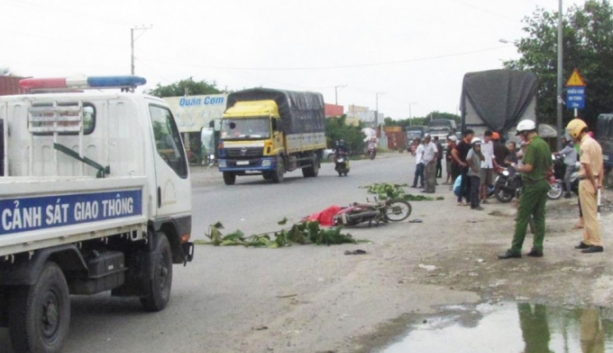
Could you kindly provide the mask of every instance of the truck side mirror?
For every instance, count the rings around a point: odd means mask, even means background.
[[[278,131],[278,126],[277,119],[272,119],[272,127],[273,131]]]

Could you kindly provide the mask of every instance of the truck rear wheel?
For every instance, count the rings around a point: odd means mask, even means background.
[[[236,180],[236,174],[231,172],[223,172],[223,176],[224,182],[226,185],[234,185]]]
[[[304,177],[317,177],[319,171],[320,165],[319,159],[316,153],[313,156],[312,163],[309,167],[303,168],[302,171]]]
[[[163,233],[157,233],[155,239],[156,243],[154,247],[154,255],[151,263],[153,274],[152,278],[146,286],[144,295],[140,300],[145,310],[152,312],[157,312],[163,310],[166,306],[170,299],[173,271],[172,253],[169,241]]]
[[[277,157],[276,164],[276,168],[272,176],[272,182],[275,183],[282,183],[284,179],[284,174],[285,170],[284,166],[283,159],[282,157]]]
[[[60,267],[51,261],[44,265],[35,285],[18,287],[11,291],[9,311],[9,329],[13,349],[18,353],[40,352],[45,353],[60,353],[69,330],[70,320],[70,303],[68,285]]]

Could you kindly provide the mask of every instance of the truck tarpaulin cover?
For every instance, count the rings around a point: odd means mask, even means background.
[[[535,73],[510,70],[492,70],[482,72],[468,73],[464,76],[461,101],[462,121],[465,122],[466,114],[466,104],[470,103],[476,112],[491,131],[507,131],[515,126],[537,93],[537,79]]]
[[[281,123],[280,130],[289,133],[301,133],[324,132],[325,128],[324,101],[323,97],[320,93],[306,92],[299,92],[269,89],[263,89],[258,88],[240,91],[233,93],[228,96],[227,103],[228,108],[232,107],[237,101],[243,101],[274,100],[278,106],[281,119]]]

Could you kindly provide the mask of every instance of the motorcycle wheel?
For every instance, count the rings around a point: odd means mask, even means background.
[[[375,159],[375,153],[372,153],[371,151],[370,155],[370,159],[373,160]]]
[[[564,192],[563,193],[563,188],[562,183],[560,180],[556,180],[555,184],[550,184],[550,189],[547,194],[547,197],[551,200],[557,200],[561,198]]]
[[[402,200],[394,200],[386,202],[385,213],[385,217],[388,221],[393,222],[399,222],[404,220],[408,218],[412,211],[412,207],[409,202]]]
[[[514,193],[502,188],[500,188],[496,191],[495,196],[498,201],[502,203],[506,203],[510,202],[513,198],[514,197]]]

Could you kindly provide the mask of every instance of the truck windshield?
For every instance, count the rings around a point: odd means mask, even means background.
[[[423,137],[422,136],[422,133],[419,131],[407,131],[407,138],[410,140]]]
[[[270,119],[263,117],[256,118],[238,118],[222,119],[221,138],[226,139],[265,139],[270,137]]]

